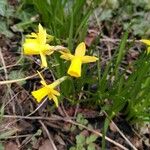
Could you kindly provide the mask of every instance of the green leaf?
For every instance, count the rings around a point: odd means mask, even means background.
[[[95,147],[94,143],[90,143],[87,148],[87,150],[95,150]]]
[[[84,145],[77,145],[77,146],[76,150],[87,150],[82,146]]]
[[[6,9],[7,4],[7,0],[0,0],[0,14],[1,16],[5,16],[6,12],[6,11],[7,7]]]
[[[76,147],[72,147],[70,148],[68,149],[70,150],[76,150]]]
[[[107,10],[102,11],[100,18],[100,21],[107,20],[109,20],[112,16],[112,10],[109,9]]]
[[[127,50],[126,49],[126,44],[128,36],[128,29],[124,34],[121,40],[121,42],[119,46],[117,59],[116,62],[114,70],[115,72],[115,79],[117,79],[118,78],[119,68],[120,65],[122,60],[123,60],[124,55],[125,55]]]
[[[25,78],[24,71],[23,73],[20,69],[20,71],[16,70],[13,71],[12,70],[8,76],[8,77],[10,80],[14,80],[22,78]],[[22,85],[26,83],[25,79],[24,81],[18,82],[18,84]]]
[[[81,134],[76,136],[76,141],[77,145],[83,145],[85,142],[86,141],[85,136],[84,136]]]
[[[84,118],[82,114],[80,112],[77,116],[77,117],[76,121],[81,124],[83,125],[87,125],[88,124],[88,120]],[[78,128],[81,130],[84,128],[80,127]]]
[[[0,150],[4,150],[4,145],[3,147],[2,143],[0,143]]]
[[[86,138],[86,144],[91,144],[89,143],[95,142],[98,137],[97,135],[93,134],[91,135],[90,136]]]
[[[13,33],[8,29],[5,21],[0,20],[0,33],[5,35],[6,36],[11,38],[13,35]]]

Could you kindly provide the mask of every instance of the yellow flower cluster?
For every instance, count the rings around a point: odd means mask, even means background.
[[[23,45],[24,53],[26,55],[40,55],[41,59],[41,67],[47,67],[47,64],[46,55],[51,55],[55,50],[55,46],[50,46],[52,45],[47,44],[47,39],[50,35],[47,34],[45,29],[39,24],[38,29],[39,30],[38,33],[32,33],[26,37],[25,42]],[[81,77],[81,72],[82,64],[87,63],[94,62],[98,60],[98,58],[93,56],[89,56],[85,55],[86,49],[85,43],[83,42],[81,42],[77,47],[75,51],[75,54],[73,55],[69,52],[60,51],[61,55],[60,57],[63,59],[70,61],[71,61],[71,63],[67,73],[71,76],[76,77]],[[42,99],[47,96],[54,101],[57,107],[58,107],[58,101],[57,96],[60,96],[60,94],[57,90],[53,89],[55,88],[62,82],[67,79],[67,76],[65,76],[55,81],[51,84],[47,85],[44,79],[40,73],[38,72],[39,75],[41,79],[41,83],[43,87],[31,93],[33,96],[37,101],[37,102],[41,102]]]
[[[43,87],[35,91],[32,91],[32,95],[34,96],[37,101],[37,102],[41,102],[41,101],[44,97],[48,95],[49,99],[52,99],[55,103],[58,108],[58,100],[56,96],[60,96],[60,93],[57,91],[53,89],[55,88],[68,77],[66,76],[65,76],[55,81],[51,84],[47,85],[44,79],[40,73],[38,72],[39,75],[41,79],[41,83],[43,86]]]
[[[72,76],[75,77],[80,77],[81,75],[81,69],[82,63],[86,63],[95,62],[95,61],[99,59],[98,58],[93,56],[89,56],[85,55],[86,47],[84,42],[80,43],[77,47],[75,51],[75,55],[70,54],[72,53],[60,52],[63,54],[60,57],[63,59],[72,61],[71,62],[71,64],[69,68],[67,73]]]
[[[38,29],[39,27],[39,32],[37,33],[31,33],[31,35],[28,35],[26,39],[25,38],[25,43],[23,44],[24,52],[25,55],[40,55],[41,57],[42,63],[42,67],[47,67],[46,55],[51,55],[54,51],[54,46],[51,46],[48,44],[46,42],[48,36],[45,29],[43,29],[43,28],[39,23]]]

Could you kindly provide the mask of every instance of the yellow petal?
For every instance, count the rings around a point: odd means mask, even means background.
[[[33,32],[29,35],[27,35],[27,37],[32,38],[37,38],[37,34]]]
[[[57,108],[58,106],[58,100],[56,96],[52,94],[51,95],[50,93],[49,98],[53,99],[53,100],[55,104]]]
[[[41,81],[40,81],[42,85],[47,86],[46,82],[43,77],[39,71],[37,71],[41,79]]]
[[[46,35],[46,30],[44,29],[43,28],[41,24],[39,24],[38,29],[39,27],[38,39],[40,44],[46,44],[46,39],[47,33]]]
[[[73,55],[69,53],[61,52],[63,54],[59,57],[66,60],[70,60],[73,59],[74,56]]]
[[[49,44],[45,44],[43,47],[43,48],[42,52],[46,55],[51,55],[54,51],[54,46],[50,46]]]
[[[140,41],[148,45],[149,47],[150,45],[150,40],[144,39],[140,40]]]
[[[40,82],[43,86],[47,86],[46,82],[42,80]]]
[[[149,54],[150,52],[150,47],[148,47],[147,50],[147,54]]]
[[[39,54],[39,45],[36,43],[27,43],[29,42],[23,44],[24,54],[27,55],[35,55]]]
[[[50,55],[54,53],[55,52],[51,50],[47,50],[45,53],[44,51],[45,55]]]
[[[26,38],[25,41],[25,43],[33,43],[38,44],[38,40],[36,39],[30,38]]]
[[[35,91],[32,91],[31,93],[35,99],[36,99],[38,103],[41,102],[42,99],[47,95],[48,95],[49,91],[50,90],[46,87],[42,87],[44,88],[41,88]]]
[[[46,56],[41,52],[40,54],[42,63],[41,66],[42,67],[47,67],[47,63]]]
[[[74,57],[71,62],[71,64],[69,68],[67,73],[71,76],[76,77],[80,77],[81,75],[81,70],[82,60],[80,58],[76,57]]]
[[[75,51],[75,56],[77,56],[81,57],[85,55],[86,47],[84,42],[81,42],[77,47]]]
[[[60,96],[60,93],[57,91],[53,89],[51,89],[51,93],[57,96]]]
[[[94,62],[98,60],[98,58],[93,56],[83,56],[82,59],[82,63],[87,63]]]

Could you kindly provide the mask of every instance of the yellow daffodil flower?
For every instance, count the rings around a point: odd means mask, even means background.
[[[70,53],[62,52],[61,50],[61,58],[66,60],[70,60],[71,62],[71,64],[69,68],[67,73],[72,76],[75,77],[80,77],[81,75],[81,71],[82,63],[86,63],[95,62],[97,59],[98,61],[98,58],[93,56],[89,56],[85,55],[86,47],[84,42],[80,43],[77,47],[75,51],[75,55],[73,55]]]
[[[150,53],[150,40],[144,39],[140,40],[140,41],[148,45],[147,53]]]
[[[42,63],[42,67],[47,67],[46,55],[51,55],[54,51],[54,46],[50,46],[49,44],[46,44],[47,37],[48,39],[50,35],[47,34],[45,28],[44,30],[42,26],[41,25],[40,23],[38,27],[39,32],[37,33],[32,33],[26,37],[25,42],[23,45],[24,50],[24,54],[29,55],[40,55],[41,57]]]
[[[55,81],[51,84],[47,85],[44,79],[40,73],[38,72],[39,75],[41,79],[41,83],[43,86],[43,87],[35,91],[32,91],[31,93],[35,99],[36,99],[38,103],[41,102],[42,99],[48,95],[48,96],[50,100],[52,99],[58,108],[58,101],[57,96],[60,96],[60,94],[57,90],[53,89],[55,88],[62,82],[67,79],[67,76],[65,76]]]

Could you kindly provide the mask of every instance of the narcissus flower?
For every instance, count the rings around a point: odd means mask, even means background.
[[[25,42],[23,45],[24,50],[24,54],[29,55],[39,55],[41,56],[42,64],[41,66],[43,67],[47,67],[46,55],[51,55],[54,51],[54,46],[49,46],[51,45],[47,44],[46,43],[47,38],[52,38],[52,36],[50,37],[51,36],[47,34],[45,28],[44,30],[42,26],[41,25],[40,23],[38,27],[39,32],[37,33],[32,33],[26,37]]]
[[[140,40],[140,41],[148,45],[147,53],[150,53],[150,40],[144,39]]]
[[[68,52],[66,53],[67,52],[63,52],[61,51],[62,56],[61,54],[61,58],[63,59],[72,61],[71,62],[71,64],[69,68],[67,73],[72,76],[75,77],[80,77],[81,75],[81,71],[82,63],[86,63],[95,62],[97,59],[98,61],[98,58],[93,56],[89,56],[85,55],[86,47],[84,42],[83,42],[81,43],[77,46],[77,47],[75,51],[75,55],[72,55],[72,54]]]
[[[32,91],[31,93],[35,99],[36,99],[38,103],[42,101],[41,100],[45,97],[48,96],[50,100],[52,99],[58,108],[58,101],[57,96],[60,96],[60,93],[56,90],[55,89],[60,83],[67,79],[67,76],[65,76],[55,81],[51,84],[47,85],[44,79],[40,73],[38,72],[39,75],[41,79],[41,83],[43,86],[43,87],[35,91]]]

